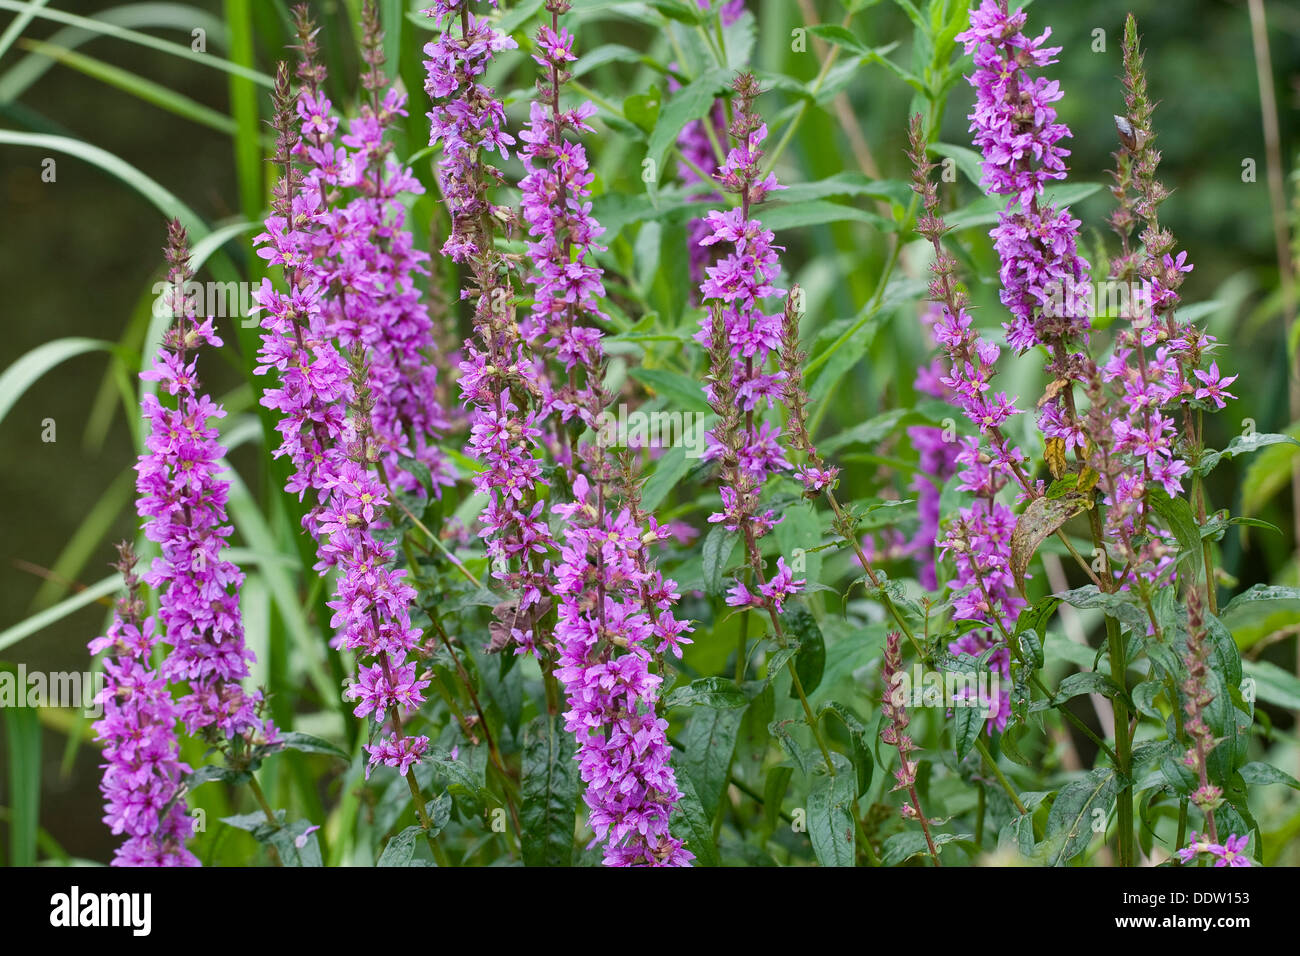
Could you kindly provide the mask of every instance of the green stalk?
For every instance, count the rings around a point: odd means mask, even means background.
[[[1117,800],[1120,866],[1129,867],[1135,865],[1133,821],[1134,823],[1132,782],[1127,780],[1131,772],[1131,739],[1129,735],[1129,713],[1127,701],[1126,675],[1127,663],[1124,644],[1118,621],[1114,617],[1106,616],[1107,637],[1111,662],[1111,676],[1120,689],[1113,702],[1115,746],[1117,769],[1126,779],[1125,785],[1118,793]]]

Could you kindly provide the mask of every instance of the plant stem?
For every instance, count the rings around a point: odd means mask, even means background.
[[[977,737],[974,744],[975,748],[980,754],[985,764],[1021,814],[1029,813],[1016,791],[991,756],[981,737]]]
[[[1106,625],[1112,678],[1120,690],[1113,702],[1116,768],[1124,778],[1124,784],[1117,796],[1117,806],[1120,866],[1129,867],[1134,866],[1133,797],[1132,783],[1128,778],[1131,771],[1131,740],[1129,734],[1129,713],[1127,701],[1126,675],[1127,665],[1126,653],[1119,623],[1114,617],[1106,616]]]

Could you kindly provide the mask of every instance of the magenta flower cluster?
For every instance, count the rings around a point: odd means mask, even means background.
[[[167,682],[149,662],[159,640],[153,617],[141,619],[144,607],[129,571],[133,558],[124,557],[122,568],[130,588],[106,634],[88,644],[91,655],[109,651],[104,660],[105,685],[96,700],[104,705],[104,716],[92,726],[101,745],[104,771],[100,786],[105,799],[104,822],[114,835],[126,834],[127,840],[114,852],[113,866],[199,866],[198,859],[184,847],[192,828],[180,793],[184,776],[191,769],[179,760],[179,746],[175,729],[178,716]]]
[[[485,252],[481,221],[491,210],[486,198],[484,177],[489,167],[480,160],[497,150],[503,160],[508,158],[508,149],[516,140],[504,129],[506,122],[504,107],[491,89],[479,82],[496,52],[517,48],[517,44],[509,35],[493,28],[486,18],[477,17],[468,9],[473,0],[437,0],[425,12],[443,30],[437,39],[425,45],[426,91],[432,101],[430,144],[443,146],[438,166],[442,188],[453,226],[440,251],[458,263]],[[452,30],[452,20],[459,20],[460,30]]]
[[[403,370],[419,371],[420,355],[405,354],[391,323],[416,304],[407,297],[411,272],[419,261],[390,206],[397,200],[385,193],[411,188],[409,173],[389,164],[387,175],[376,175],[385,121],[402,104],[389,96],[381,113],[364,113],[347,145],[357,148],[356,157],[331,142],[337,125],[318,86],[323,74],[304,51],[303,88],[294,100],[298,133],[289,119],[287,90],[282,90],[280,159],[286,169],[277,209],[258,241],[268,262],[284,266],[288,294],[264,281],[258,300],[264,310],[260,374],[275,368],[281,387],[264,391],[263,404],[281,413],[279,455],[288,455],[296,468],[285,489],[316,494],[303,523],[317,540],[317,572],[338,571],[331,607],[332,644],[359,652],[360,673],[345,695],[358,702],[353,714],[374,719],[378,737],[368,745],[367,775],[380,762],[403,772],[428,749],[428,738],[403,734],[402,714],[419,708],[427,682],[416,679],[416,663],[406,661],[421,635],[409,618],[415,591],[405,580],[406,572],[393,567],[394,550],[383,536],[390,491],[372,466],[383,456],[413,452],[402,433],[411,428],[392,401],[378,402],[373,393],[395,376],[412,386],[412,402],[431,399],[431,381],[403,377]],[[324,197],[346,187],[357,189],[361,196],[342,209],[332,208]],[[394,234],[387,253],[358,251],[391,229]],[[343,358],[336,340],[352,339],[355,367]],[[304,157],[312,164],[308,175],[300,178],[293,157]],[[377,273],[353,284],[352,270],[370,267]],[[436,403],[418,414],[426,426],[438,415]],[[406,329],[419,342],[429,329],[417,322]],[[289,223],[284,207],[301,210]]]
[[[522,328],[523,337],[539,355],[553,354],[566,373],[567,381],[555,387],[543,376],[544,411],[557,413],[562,424],[576,417],[591,426],[604,402],[599,388],[603,354],[599,327],[577,323],[578,316],[606,319],[597,302],[605,293],[595,255],[604,248],[594,242],[604,230],[591,215],[590,188],[593,179],[583,144],[568,138],[568,133],[594,132],[586,121],[596,114],[596,105],[586,101],[568,110],[559,109],[560,87],[566,77],[565,64],[574,60],[573,37],[566,29],[543,25],[540,29],[533,59],[549,73],[543,84],[551,102],[531,101],[529,121],[520,136],[525,175],[520,182],[522,217],[529,231],[528,254],[535,267],[526,279],[534,288],[534,301],[529,321]],[[580,381],[574,373],[575,368],[584,371]]]
[[[210,319],[199,322],[181,308],[151,369],[140,373],[143,380],[156,381],[177,402],[174,408],[164,406],[154,394],[145,394],[142,405],[149,432],[137,467],[137,512],[145,519],[144,534],[162,550],[143,580],[158,592],[163,639],[173,647],[161,669],[162,678],[174,683],[187,682],[190,690],[178,703],[178,714],[190,734],[211,726],[225,738],[261,730],[255,710],[261,695],[246,693],[241,685],[254,654],[245,647],[237,594],[244,574],[224,555],[232,530],[225,513],[229,482],[220,478],[220,458],[225,454],[212,420],[224,417],[225,410],[200,393],[193,350],[202,345],[221,346]]]
[[[651,653],[671,649],[679,656],[685,623],[675,620],[671,609],[678,597],[673,582],[646,572],[642,531],[626,508],[615,515],[606,512],[603,496],[580,474],[573,485],[574,501],[553,506],[554,513],[566,520],[565,541],[556,570],[556,592],[560,599],[555,635],[560,654],[555,672],[564,687],[569,708],[564,715],[567,730],[576,736],[581,777],[595,842],[604,842],[606,866],[684,866],[694,857],[669,830],[671,811],[680,798],[666,734],[668,723],[655,712],[662,677],[650,670]],[[652,540],[667,538],[669,530],[655,525],[648,534]]]

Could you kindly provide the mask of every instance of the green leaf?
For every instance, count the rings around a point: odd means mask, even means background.
[[[577,766],[573,758],[575,747],[573,736],[565,731],[559,717],[539,715],[529,725],[525,733],[522,770],[521,849],[525,866],[572,866],[578,790]]]
[[[194,51],[190,47],[119,26],[105,19],[97,19],[70,14],[59,10],[39,10],[34,15],[40,18],[86,29],[94,34],[119,39],[159,51],[251,80],[268,89],[274,88],[274,79],[266,74],[238,65],[211,53]],[[0,0],[0,10],[7,10],[21,13],[31,11],[37,4],[20,2],[16,0]]]
[[[1297,448],[1289,444],[1279,444],[1264,450],[1256,457],[1252,459],[1241,482],[1241,509],[1245,515],[1257,514],[1263,506],[1290,483],[1292,462],[1297,453]],[[1292,438],[1300,437],[1300,425],[1292,425],[1286,431]]]
[[[277,749],[284,748],[309,753],[323,754],[339,758],[345,761],[350,761],[350,755],[337,746],[326,740],[313,735],[294,731],[283,731],[278,733],[276,742],[273,746]]]
[[[687,457],[685,449],[681,447],[674,447],[667,450],[659,459],[654,470],[643,487],[641,507],[647,512],[654,512],[667,496],[679,483],[695,462]]]
[[[1057,701],[1071,698],[1085,694],[1098,694],[1113,699],[1121,694],[1119,686],[1108,676],[1098,672],[1083,672],[1069,675],[1061,681],[1057,694]]]
[[[659,368],[638,367],[629,369],[630,376],[648,386],[652,393],[660,395],[683,411],[706,413],[711,411],[699,382],[695,379],[682,374]]]
[[[956,755],[959,760],[964,759],[972,749],[986,721],[985,709],[974,706],[958,706],[953,708],[954,712],[954,742]]]
[[[37,41],[20,41],[23,48],[55,60],[68,67],[170,113],[233,137],[238,128],[233,119],[166,86],[103,61],[48,43]]]
[[[1057,595],[1065,602],[1079,609],[1099,609],[1132,628],[1141,628],[1144,634],[1148,623],[1145,613],[1136,604],[1137,597],[1130,591],[1111,593],[1102,592],[1094,585],[1089,584]]]
[[[1295,790],[1300,790],[1300,782],[1290,775],[1279,769],[1269,764],[1260,762],[1251,762],[1240,767],[1238,771],[1247,784],[1256,785],[1266,785],[1279,783]]]
[[[951,158],[958,169],[977,187],[981,186],[982,173],[981,158],[980,154],[967,147],[937,142],[929,144],[928,151],[946,158]]]
[[[1091,771],[1081,778],[1061,789],[1049,813],[1042,850],[1048,865],[1060,866],[1084,851],[1094,835],[1092,825],[1094,818],[1093,810],[1098,809],[1108,813],[1119,787],[1120,779],[1115,769],[1102,767]]]
[[[737,533],[726,529],[722,523],[717,523],[709,532],[705,539],[702,550],[704,583],[709,594],[717,595],[722,592],[722,578],[737,537]]]
[[[846,707],[833,700],[822,705],[818,712],[819,721],[829,714],[834,714],[845,726],[850,738],[853,750],[853,762],[857,776],[857,788],[855,796],[861,797],[869,787],[874,773],[874,760],[871,748],[871,740],[865,727],[855,714]]]
[[[810,697],[820,684],[824,673],[826,657],[824,639],[815,619],[807,609],[797,603],[791,605],[781,616],[786,632],[796,638],[799,646],[795,658],[795,668],[805,695]],[[794,700],[799,696],[792,685],[789,696]]]
[[[413,859],[416,842],[423,834],[423,828],[419,825],[412,825],[407,827],[390,839],[376,862],[376,867],[403,867],[413,865]]]
[[[696,708],[687,723],[682,739],[682,752],[680,762],[693,783],[702,808],[711,821],[716,815],[725,789],[739,728],[745,712],[737,708],[718,709],[709,707]]]
[[[113,574],[51,607],[20,622],[0,633],[0,650],[4,650],[31,635],[70,615],[76,611],[121,589],[123,582],[120,574]]]
[[[839,867],[855,865],[856,829],[853,819],[857,777],[847,759],[842,754],[832,753],[832,759],[837,771],[834,777],[824,772],[824,767],[815,774],[808,798],[807,815],[808,832],[815,856],[821,865]]]
[[[718,709],[733,709],[746,707],[749,701],[743,691],[732,680],[717,676],[698,679],[685,686],[675,688],[668,696],[666,702],[666,707],[695,707],[700,706]]]
[[[986,226],[996,223],[1006,207],[1005,196],[985,196],[953,213],[945,215],[945,222],[951,231]],[[1078,183],[1045,188],[1044,193],[1047,202],[1059,209],[1083,200],[1102,189],[1101,184],[1091,183]]]
[[[775,232],[837,222],[850,221],[866,223],[881,231],[892,231],[897,228],[895,224],[876,213],[849,205],[821,200],[812,200],[803,202],[775,204],[762,210],[761,219],[765,227]]]
[[[842,172],[815,181],[793,184],[779,192],[779,199],[782,204],[789,205],[801,204],[813,200],[842,196],[861,196],[906,205],[910,202],[912,194],[910,185],[900,180],[874,180],[860,173]]]
[[[916,856],[929,853],[928,845],[923,832],[919,830],[908,830],[893,835],[884,842],[881,855],[882,866],[897,866]],[[961,839],[973,839],[970,834],[932,833],[932,837],[937,851],[946,844]]]
[[[1149,490],[1148,498],[1156,512],[1164,519],[1178,540],[1181,550],[1190,554],[1192,561],[1191,579],[1195,580],[1200,577],[1203,557],[1200,530],[1190,504],[1183,498],[1170,498],[1160,487],[1154,487]]]
[[[786,765],[776,765],[769,770],[765,780],[763,802],[765,825],[768,832],[774,831],[780,819],[781,806],[793,773],[793,768]]]
[[[1300,710],[1300,680],[1293,674],[1267,661],[1255,661],[1247,660],[1242,662],[1242,667],[1245,678],[1253,682],[1250,686],[1253,690],[1257,699],[1271,705],[1291,710]]]
[[[809,758],[802,747],[794,738],[789,730],[789,724],[800,722],[791,718],[784,720],[776,720],[769,724],[769,732],[778,739],[783,749],[800,769],[803,774],[807,775],[810,770]]]
[[[680,771],[677,775],[677,783],[681,796],[677,804],[676,820],[680,820],[685,827],[685,833],[678,836],[685,841],[687,848],[696,856],[696,865],[709,867],[718,866],[719,861],[713,833],[712,818],[701,806],[700,799],[688,774]]]
[[[676,142],[681,131],[688,123],[704,116],[711,108],[718,96],[728,91],[732,76],[729,70],[714,67],[671,95],[666,104],[661,106],[647,144],[646,157],[654,162],[656,170],[663,170],[666,151]]]
[[[192,790],[208,782],[217,781],[237,786],[248,782],[252,776],[248,771],[242,771],[229,767],[218,765],[205,765],[185,776],[184,782],[187,789]]]
[[[8,706],[0,708],[3,718],[7,756],[8,796],[8,824],[10,865],[17,867],[30,867],[36,864],[42,780],[41,739],[42,730],[37,708]]]
[[[1032,605],[1022,609],[1018,617],[1014,634],[1018,635],[1031,630],[1041,637],[1046,635],[1048,625],[1057,608],[1064,601],[1061,597],[1054,595],[1048,595]]]
[[[611,62],[644,62],[645,58],[642,53],[625,45],[614,43],[610,43],[599,46],[578,58],[569,71],[572,77],[576,79],[601,66]]]
[[[1224,458],[1232,458],[1242,454],[1250,453],[1271,445],[1284,444],[1300,447],[1300,441],[1286,434],[1268,433],[1254,433],[1235,437],[1223,451],[1207,451],[1201,460],[1192,470],[1193,474],[1205,475],[1214,469]]]

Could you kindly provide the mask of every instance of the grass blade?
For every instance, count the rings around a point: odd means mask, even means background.
[[[38,632],[90,604],[107,597],[122,587],[123,582],[120,574],[113,574],[88,587],[74,595],[43,611],[31,616],[0,633],[0,651],[5,650],[29,636]]]
[[[199,53],[186,46],[104,22],[55,10],[35,10],[34,16],[61,23],[85,28],[104,35],[134,43],[246,78],[269,89],[274,85],[273,78],[263,73],[243,67],[210,53]],[[36,8],[36,3],[24,3],[17,0],[0,0],[0,9],[21,13]]]
[[[26,707],[6,707],[3,711],[9,754],[8,758],[10,817],[10,860],[12,866],[34,866],[36,857],[41,777],[41,728],[36,708]]]
[[[235,135],[237,128],[235,121],[229,117],[165,86],[97,59],[46,42],[23,40],[18,43],[22,48],[51,58],[74,70],[171,113],[229,135]]]
[[[115,344],[103,340],[80,337],[69,337],[46,343],[28,352],[13,363],[0,376],[0,421],[2,421],[28,388],[55,366],[71,358],[93,351],[114,351]],[[0,131],[1,141],[5,131]]]

